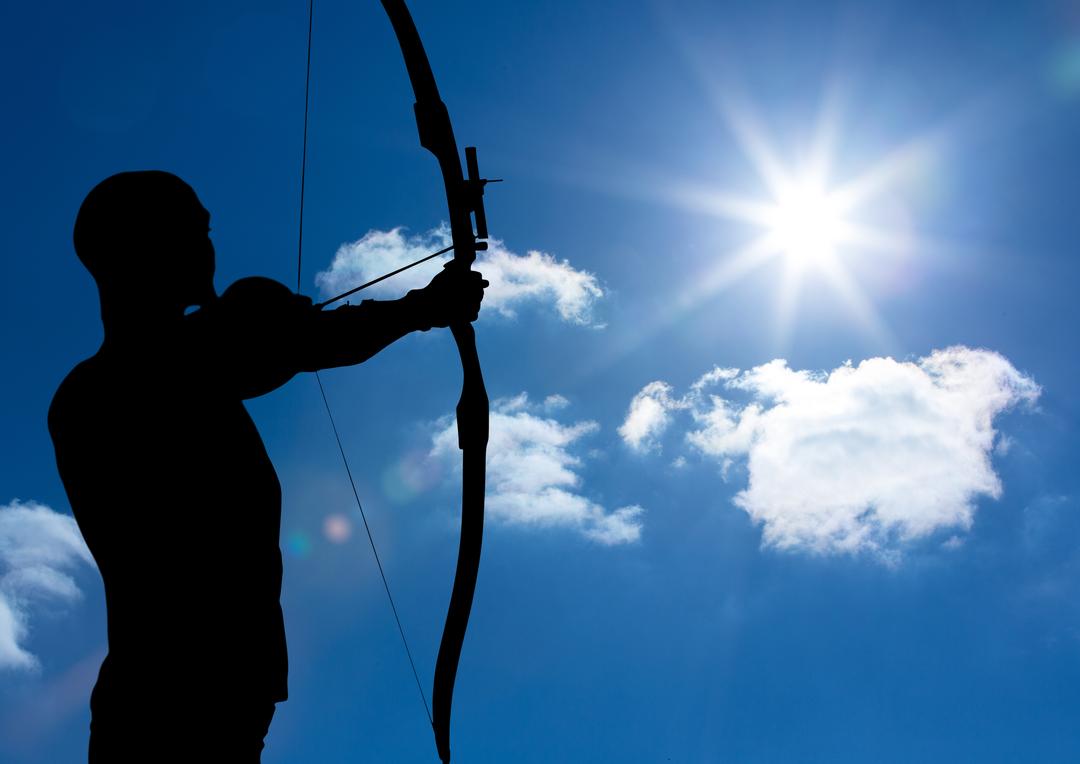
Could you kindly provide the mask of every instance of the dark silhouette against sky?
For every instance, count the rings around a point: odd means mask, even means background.
[[[56,393],[48,416],[58,467],[76,519],[103,576],[107,604],[109,648],[91,698],[90,761],[257,761],[276,703],[287,699],[287,653],[280,596],[282,568],[279,540],[282,488],[243,401],[275,390],[300,372],[360,363],[408,333],[476,319],[485,282],[479,274],[449,265],[426,287],[393,301],[370,301],[323,312],[276,281],[260,278],[240,279],[218,298],[213,287],[215,252],[210,239],[210,216],[188,184],[167,172],[145,171],[116,174],[96,186],[83,202],[73,231],[76,252],[98,284],[105,335],[98,353],[73,368]]]

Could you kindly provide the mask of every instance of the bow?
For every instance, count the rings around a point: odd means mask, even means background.
[[[450,325],[463,367],[463,387],[456,411],[459,447],[462,451],[462,514],[459,550],[451,596],[435,668],[430,718],[440,759],[445,764],[450,761],[449,732],[453,690],[475,590],[483,537],[486,454],[489,426],[489,406],[471,322]],[[439,162],[447,199],[452,241],[451,246],[314,306],[320,309],[382,280],[453,249],[455,257],[444,267],[470,270],[477,251],[486,250],[488,233],[483,203],[484,186],[492,181],[479,176],[475,147],[465,148],[468,177],[464,176],[449,114],[439,94],[427,55],[404,0],[381,0],[399,42],[415,97],[414,109],[421,146],[429,150]],[[389,601],[417,685],[427,711],[427,703],[394,601],[351,472],[321,379],[316,371],[315,376]],[[308,56],[305,86],[304,143],[301,167],[297,286],[300,290],[303,235],[303,219],[314,2],[309,0]]]
[[[435,669],[432,699],[432,725],[439,757],[444,764],[450,760],[449,732],[452,697],[459,660],[471,610],[481,553],[484,513],[486,449],[488,438],[489,408],[472,325],[466,322],[450,326],[463,367],[463,387],[456,411],[459,447],[462,451],[463,488],[460,544],[452,592]],[[439,163],[446,191],[454,257],[447,267],[470,269],[478,250],[486,249],[487,227],[483,204],[484,179],[479,177],[475,147],[465,148],[468,175],[465,179],[448,111],[441,99],[429,61],[416,28],[404,0],[381,0],[398,39],[415,97],[414,109],[421,146],[431,152]]]

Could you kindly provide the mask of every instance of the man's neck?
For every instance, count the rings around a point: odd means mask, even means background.
[[[140,302],[103,299],[101,312],[106,345],[119,346],[134,344],[144,345],[157,343],[179,327],[184,315],[183,308],[161,302]]]

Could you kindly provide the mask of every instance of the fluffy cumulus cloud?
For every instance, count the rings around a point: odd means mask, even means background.
[[[990,458],[1003,441],[993,427],[995,416],[1019,404],[1032,405],[1041,393],[1038,385],[996,352],[959,346],[936,351],[917,361],[900,362],[890,358],[873,358],[826,372],[798,371],[778,359],[746,371],[718,368],[703,376],[681,397],[662,381],[649,384],[634,398],[620,432],[626,444],[636,451],[658,450],[663,435],[680,416],[685,423],[684,443],[692,450],[718,461],[726,472],[736,460],[746,465],[748,485],[735,496],[735,503],[762,525],[764,544],[784,549],[801,548],[819,552],[874,551],[885,560],[895,560],[904,543],[941,531],[964,531],[971,526],[978,497],[998,498],[1003,490]]]
[[[524,393],[516,397],[495,401],[492,407],[488,459],[488,515],[494,520],[516,525],[543,528],[557,527],[572,529],[603,546],[637,542],[641,536],[643,508],[628,506],[609,511],[580,493],[582,479],[578,473],[583,463],[573,452],[584,438],[599,429],[595,422],[587,421],[565,424],[547,415],[564,408],[568,403],[560,396],[550,396],[543,404],[533,405]],[[432,455],[455,465],[459,463],[456,425],[450,417],[442,422],[433,442]]]
[[[546,253],[532,250],[521,256],[505,248],[500,240],[491,239],[488,251],[479,252],[476,267],[490,283],[483,302],[483,310],[493,310],[505,316],[514,317],[517,307],[531,303],[549,306],[565,321],[578,325],[600,327],[593,319],[593,309],[604,293],[596,277]],[[449,229],[443,226],[422,235],[407,235],[401,227],[387,231],[371,230],[359,240],[340,245],[329,269],[319,272],[314,279],[325,299],[415,261],[451,244]],[[406,271],[371,288],[371,295],[398,296],[407,290],[424,286],[438,268],[433,264]],[[445,263],[453,254],[448,254],[432,263]]]
[[[29,613],[36,606],[70,604],[83,596],[70,572],[84,564],[93,565],[92,557],[72,517],[56,512],[40,503],[14,501],[0,507],[0,669],[35,669],[39,661],[24,647],[29,628]]]
[[[671,418],[671,410],[685,408],[685,404],[674,397],[672,386],[662,381],[655,381],[645,386],[632,400],[627,416],[617,432],[632,449],[640,451],[651,450],[658,448],[657,438],[667,427]]]

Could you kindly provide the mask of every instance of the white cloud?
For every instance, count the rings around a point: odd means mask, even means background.
[[[999,497],[1003,489],[990,461],[995,445],[994,417],[1019,403],[1033,404],[1041,392],[1039,386],[995,352],[959,346],[937,351],[915,362],[899,362],[889,358],[872,358],[855,365],[847,363],[828,373],[791,370],[781,359],[744,371],[715,369],[696,381],[687,395],[676,399],[664,382],[651,382],[636,396],[620,433],[632,449],[657,448],[658,439],[676,411],[687,410],[690,422],[684,436],[691,449],[719,461],[725,473],[734,459],[745,460],[749,484],[735,496],[735,503],[763,526],[763,544],[783,549],[800,548],[823,553],[874,551],[885,560],[895,560],[902,544],[947,529],[966,531],[971,525],[978,496]],[[749,398],[741,404],[731,401],[733,395]],[[724,395],[707,391],[719,387]]]
[[[565,322],[600,328],[593,320],[592,310],[604,293],[595,275],[573,268],[567,260],[560,261],[549,254],[533,249],[520,256],[505,248],[500,240],[490,239],[488,250],[479,252],[475,267],[491,283],[485,292],[482,310],[493,310],[507,317],[513,317],[517,307],[529,303],[550,305]],[[356,241],[339,246],[329,269],[318,273],[314,278],[325,299],[415,261],[451,244],[449,229],[445,225],[421,235],[406,235],[401,227],[386,231],[372,230]],[[433,260],[431,264],[406,271],[370,288],[370,294],[395,297],[409,290],[426,285],[438,267],[452,257],[452,253]]]
[[[28,633],[29,610],[36,605],[57,602],[67,604],[79,599],[82,595],[69,571],[84,563],[93,565],[92,557],[72,517],[56,512],[40,503],[14,501],[6,505],[0,505],[0,668],[33,669],[38,667],[38,660],[23,646]]]
[[[687,407],[685,403],[673,397],[673,388],[665,382],[657,381],[648,384],[636,395],[631,402],[627,416],[618,431],[623,440],[635,451],[648,451],[658,448],[657,438],[667,429],[671,419],[670,411]]]
[[[570,528],[601,544],[610,545],[636,542],[641,536],[643,508],[629,505],[611,511],[580,494],[581,478],[577,471],[583,460],[571,452],[578,442],[598,429],[596,422],[586,421],[567,424],[539,415],[566,406],[561,396],[547,399],[546,405],[533,406],[524,393],[513,398],[494,401],[491,413],[487,466],[488,474],[487,512],[493,520],[521,526]],[[460,468],[456,424],[451,417],[440,422],[440,428],[433,440],[432,455]]]
[[[546,397],[543,403],[543,407],[544,411],[549,413],[566,408],[570,403],[568,399],[561,395],[554,394]]]

